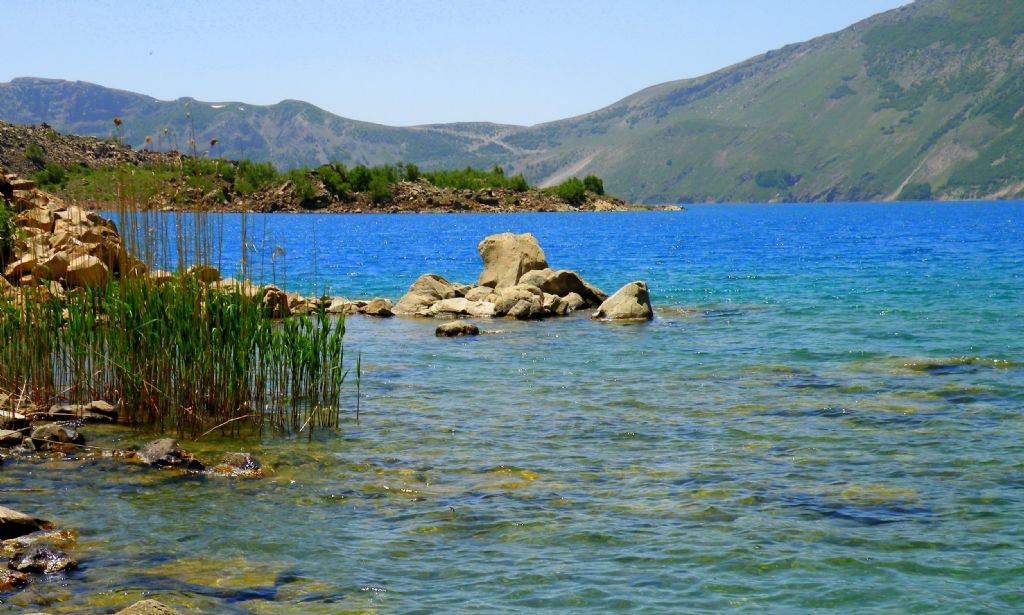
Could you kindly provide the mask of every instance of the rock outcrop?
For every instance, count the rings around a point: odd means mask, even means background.
[[[653,319],[653,313],[647,284],[642,281],[636,281],[625,285],[600,305],[592,317],[597,320],[612,320],[643,321]]]
[[[23,513],[1,506],[0,507],[0,540],[5,540],[22,536],[30,533],[53,528],[54,524],[45,520],[27,515]]]
[[[437,326],[435,333],[436,337],[449,337],[472,336],[479,335],[481,330],[475,325],[462,321],[454,321]]]
[[[417,279],[394,308],[397,314],[437,318],[479,318],[502,317],[527,320],[567,315],[584,307],[596,307],[609,297],[603,292],[587,282],[575,271],[550,269],[543,251],[533,234],[504,233],[487,237],[477,246],[484,265],[476,286],[458,284],[433,274],[424,274]]]
[[[484,263],[484,268],[478,279],[477,285],[495,288],[501,288],[516,285],[524,274],[530,271],[547,268],[548,264],[544,253],[535,237],[529,233],[517,235],[510,233],[487,236],[478,245],[478,251]]]

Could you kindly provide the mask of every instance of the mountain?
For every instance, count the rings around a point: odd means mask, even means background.
[[[186,151],[191,120],[200,146],[218,139],[212,155],[271,160],[281,167],[316,164],[336,159],[348,163],[415,162],[425,168],[502,165],[538,183],[553,183],[572,175],[602,175],[609,191],[640,202],[673,202],[883,200],[904,197],[1009,198],[1024,195],[1024,140],[1020,134],[1024,104],[1024,3],[1019,0],[917,0],[913,4],[872,17],[841,31],[769,52],[703,77],[655,85],[593,113],[529,127],[476,123],[391,127],[341,118],[307,103],[287,101],[265,107],[234,102],[212,103],[186,99],[169,102],[85,83],[27,78],[0,85],[0,119],[21,123],[47,123],[64,132],[111,136],[113,116],[124,118],[122,138],[139,147],[147,136]]]

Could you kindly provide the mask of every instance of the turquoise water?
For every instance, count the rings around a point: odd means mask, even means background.
[[[250,448],[275,470],[260,481],[176,476],[89,454],[45,460],[9,459],[0,470],[5,505],[51,517],[79,531],[79,570],[0,597],[0,609],[101,612],[148,594],[180,607],[210,613],[469,612],[1021,612],[1024,604],[1024,266],[1024,205],[1009,203],[899,205],[696,206],[683,213],[352,216],[270,216],[263,238],[286,249],[273,274],[290,288],[351,296],[398,296],[423,271],[472,282],[480,268],[475,243],[494,231],[534,232],[554,267],[574,269],[608,292],[635,278],[649,281],[658,317],[648,325],[595,323],[582,316],[536,323],[482,322],[500,333],[469,339],[435,339],[431,321],[349,318],[347,345],[363,355],[361,417],[314,441],[271,439],[239,445],[204,441],[184,444],[209,460],[225,449]],[[103,447],[139,444],[145,435],[89,426],[86,435]],[[225,249],[225,270],[238,258]]]

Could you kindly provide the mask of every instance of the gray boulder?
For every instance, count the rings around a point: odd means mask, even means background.
[[[508,315],[513,308],[522,300],[532,305],[531,311],[539,313],[543,311],[543,293],[538,287],[527,285],[515,285],[496,289],[489,299],[495,306],[495,315],[499,316]]]
[[[466,298],[460,297],[444,299],[432,305],[429,309],[430,316],[443,317],[466,316],[481,318],[495,316],[495,306],[492,302],[478,301],[472,301]]]
[[[504,233],[488,236],[478,244],[478,251],[484,263],[484,268],[478,279],[478,286],[488,286],[494,288],[510,287],[516,285],[522,275],[530,271],[547,268],[547,262],[544,254],[535,237],[529,233],[519,235]]]
[[[653,311],[651,306],[648,287],[644,281],[635,281],[624,286],[600,305],[593,315],[594,320],[629,320],[634,321],[649,320],[653,318]]]
[[[53,573],[76,567],[78,563],[60,549],[41,544],[36,544],[15,555],[8,564],[11,569],[20,572]]]
[[[51,423],[36,428],[32,431],[31,438],[33,443],[38,450],[59,450],[80,445],[85,443],[85,437],[79,432],[70,427],[55,423]]]
[[[200,462],[184,452],[174,438],[163,438],[150,442],[136,453],[137,457],[145,463],[158,467],[180,467],[191,470],[201,470],[205,468]]]
[[[11,447],[19,445],[23,438],[22,434],[18,431],[2,429],[0,432],[0,447]]]

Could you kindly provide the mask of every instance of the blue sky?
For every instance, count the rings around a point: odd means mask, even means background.
[[[304,100],[345,117],[394,125],[480,120],[531,125],[593,111],[647,86],[671,80],[698,76],[783,45],[838,30],[870,15],[908,3],[904,0],[569,0],[333,1],[225,1],[159,0],[131,2],[89,1],[9,0],[4,3],[4,57],[0,82],[23,75],[88,81],[168,99],[189,96],[208,101],[236,100],[265,105],[289,98]]]

